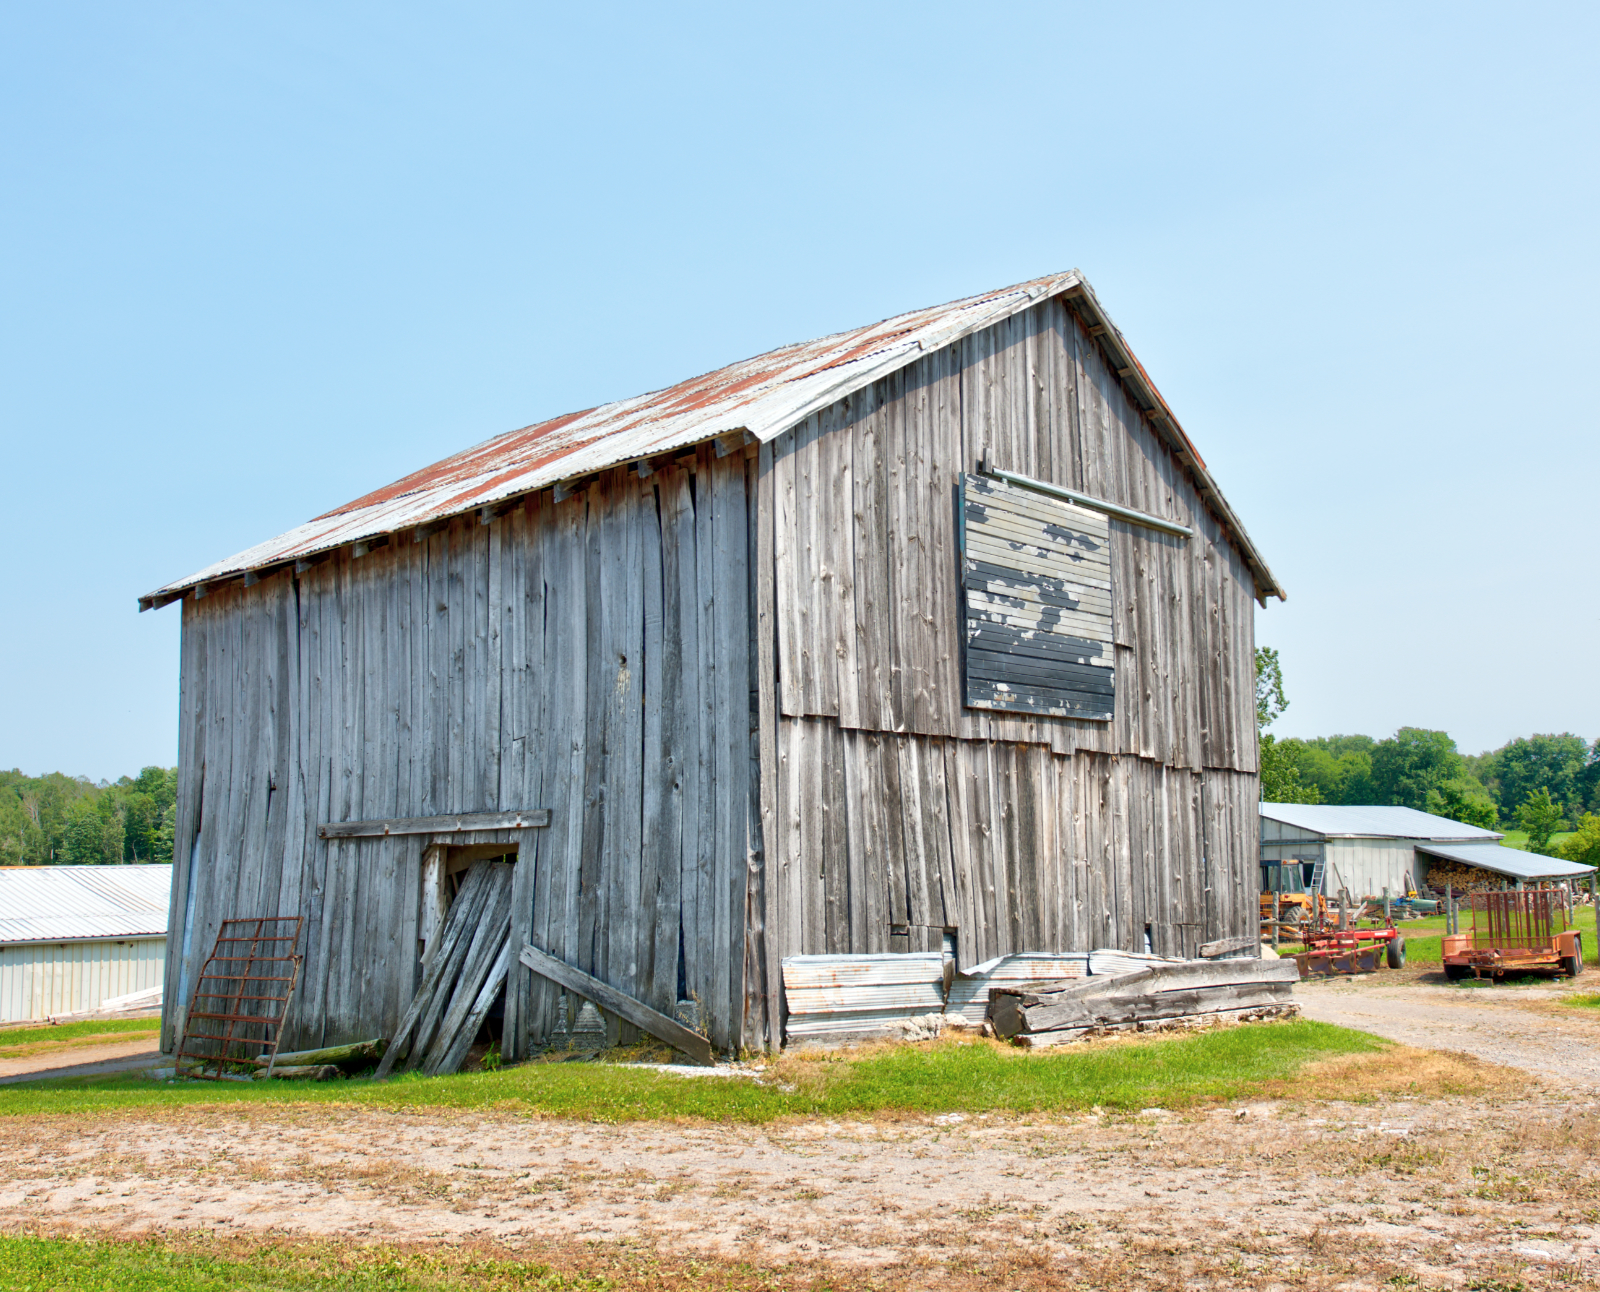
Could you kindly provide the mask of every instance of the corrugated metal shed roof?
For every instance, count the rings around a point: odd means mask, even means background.
[[[168,865],[64,865],[0,868],[0,944],[24,942],[55,942],[165,935],[167,924],[172,866]]]
[[[1527,880],[1588,877],[1596,868],[1494,844],[1449,844],[1423,843],[1415,850],[1429,856],[1458,862],[1517,879]]]
[[[1288,804],[1261,802],[1260,816],[1327,837],[1363,837],[1448,840],[1498,840],[1500,834],[1406,807],[1384,806]]]
[[[1099,339],[1134,399],[1194,476],[1201,493],[1233,537],[1254,572],[1260,597],[1284,594],[1210,476],[1201,457],[1078,271],[1070,271],[776,350],[651,393],[556,418],[493,438],[140,598],[141,610],[165,604],[193,587],[261,571],[349,544],[411,529],[626,463],[660,455],[739,432],[765,443],[818,410],[944,346],[1053,296],[1066,296],[1089,325],[1104,329]]]

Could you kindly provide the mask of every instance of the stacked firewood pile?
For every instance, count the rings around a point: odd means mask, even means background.
[[[992,987],[986,1024],[995,1034],[1028,1047],[1050,1046],[1116,1030],[1161,1030],[1292,1016],[1300,1009],[1292,999],[1292,986],[1300,977],[1293,960],[1230,959],[1177,961],[1121,974]]]
[[[1428,867],[1426,882],[1431,889],[1441,893],[1448,891],[1456,894],[1499,890],[1508,884],[1504,877],[1480,868],[1453,861],[1433,860]]]

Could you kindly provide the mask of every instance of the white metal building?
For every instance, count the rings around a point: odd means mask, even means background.
[[[1354,897],[1379,896],[1385,887],[1396,897],[1423,887],[1429,862],[1426,855],[1419,855],[1418,845],[1457,844],[1496,844],[1504,835],[1405,807],[1260,803],[1262,864],[1324,861],[1325,891],[1331,895],[1344,888]],[[1522,855],[1506,848],[1507,857]]]
[[[172,867],[159,865],[0,867],[0,1023],[30,1020],[97,1009],[102,1001],[162,985]]]

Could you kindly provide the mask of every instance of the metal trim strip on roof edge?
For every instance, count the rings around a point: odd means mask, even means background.
[[[165,929],[158,931],[149,931],[76,937],[71,936],[18,939],[0,939],[0,949],[18,947],[48,945],[74,945],[78,944],[141,941],[165,941],[169,935]]]
[[[717,415],[647,444],[633,443],[620,454],[605,445],[634,439],[639,430],[628,427],[601,434],[552,460],[432,508],[415,509],[416,491],[407,491],[360,510],[337,509],[138,598],[140,611],[160,607],[199,587],[280,568],[292,561],[321,557],[347,545],[414,529],[519,498],[620,465],[682,450],[743,430],[765,444],[819,410],[933,353],[1050,298],[1063,297],[1097,343],[1104,347],[1114,372],[1137,398],[1139,409],[1195,480],[1198,492],[1239,548],[1256,582],[1258,600],[1287,597],[1212,477],[1200,455],[1078,269],[938,306],[904,313],[867,326],[770,351],[742,362],[750,365],[786,350],[799,351],[834,339],[859,336],[878,347],[788,379],[746,404],[737,404],[723,421]],[[613,418],[650,409],[652,400],[678,388],[669,388],[537,423],[523,431],[561,427],[606,413]],[[955,325],[936,317],[920,337],[914,326],[898,332],[880,330],[915,314],[971,311]],[[813,381],[814,389],[796,405],[777,399],[783,384],[815,378],[832,370],[839,378]],[[462,459],[519,433],[510,431],[440,461]],[[737,362],[701,376],[707,377],[742,366]],[[762,402],[778,405],[762,411]]]

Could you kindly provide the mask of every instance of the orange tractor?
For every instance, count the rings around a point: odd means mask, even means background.
[[[1552,971],[1575,977],[1584,969],[1581,935],[1572,925],[1570,901],[1561,890],[1495,891],[1468,894],[1473,918],[1470,933],[1448,932],[1442,939],[1442,957],[1445,974],[1454,981],[1469,977],[1501,979],[1510,974],[1537,971]]]

